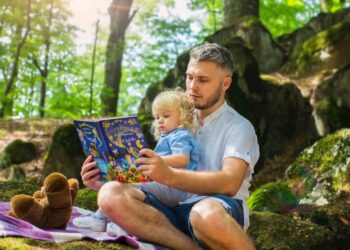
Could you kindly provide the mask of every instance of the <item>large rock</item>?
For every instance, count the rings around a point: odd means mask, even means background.
[[[334,234],[335,242],[340,246],[336,249],[348,249],[350,245],[350,195],[344,195],[330,204],[322,206],[316,207],[309,212],[303,215],[304,218],[309,220],[317,224],[325,227],[330,229]]]
[[[350,86],[349,82],[350,76],[350,63],[345,67],[340,69],[332,78],[325,81],[315,89],[314,93],[312,96],[311,102],[314,108],[313,117],[314,115],[315,123],[316,127],[319,134],[323,136],[333,132],[344,127],[350,127]],[[349,51],[350,54],[350,48]],[[350,61],[350,55],[349,58]]]
[[[292,57],[296,55],[299,51],[305,41],[314,36],[320,32],[327,29],[336,24],[340,22],[346,21],[350,21],[350,7],[339,11],[335,13],[320,13],[315,17],[310,20],[307,24],[291,33],[291,34],[282,35],[281,37],[277,38],[277,42],[281,45],[285,53],[286,57]]]
[[[260,72],[265,73],[271,72],[277,69],[282,65],[284,61],[284,57],[283,52],[279,45],[275,42],[270,33],[257,17],[253,16],[244,16],[236,21],[233,25],[228,26],[218,31],[212,35],[206,38],[206,41],[211,42],[222,43],[226,43],[229,41],[238,37],[242,39],[247,47],[251,49],[254,56],[259,66]]]
[[[6,146],[4,150],[1,154],[1,158],[2,166],[1,168],[5,168],[10,166],[12,164],[19,164],[31,161],[36,158],[39,154],[39,152],[36,145],[32,142],[28,142],[20,140],[21,139],[16,139]]]
[[[290,217],[268,212],[254,212],[250,214],[251,224],[248,230],[249,235],[252,237],[256,249],[261,250],[283,250],[287,249],[291,250],[318,249],[335,249],[336,244],[333,240],[334,236],[332,232],[326,228],[311,222],[304,221]]]
[[[350,50],[348,46],[350,39],[350,21],[346,22],[340,22],[317,34],[306,40],[295,54],[283,67],[280,71],[296,79],[303,79],[300,84],[308,86],[317,84],[317,80],[320,81],[324,75],[328,76],[333,73],[332,71],[343,67],[349,63],[350,55]]]
[[[80,185],[83,185],[80,174],[82,164],[85,158],[81,146],[76,130],[73,124],[66,124],[59,127],[54,134],[52,140],[47,158],[44,164],[43,174],[46,176],[51,173],[56,171],[61,173],[70,178],[75,178],[79,180]]]
[[[303,203],[321,205],[327,204],[332,202],[342,195],[342,193],[350,193],[350,129],[343,129],[323,138],[311,146],[302,151],[294,163],[289,166],[286,172],[287,181],[293,192],[301,201]]]

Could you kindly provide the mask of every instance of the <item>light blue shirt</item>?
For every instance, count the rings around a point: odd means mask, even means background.
[[[200,150],[199,145],[193,135],[192,132],[187,129],[182,128],[178,128],[166,134],[162,134],[154,150],[158,155],[163,156],[177,154],[184,154],[189,155],[190,160],[189,165],[185,168],[191,170],[196,170],[199,162],[200,156]]]

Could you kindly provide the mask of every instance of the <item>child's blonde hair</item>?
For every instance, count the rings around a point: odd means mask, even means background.
[[[179,111],[180,114],[179,117],[180,124],[179,124],[178,128],[184,128],[188,129],[193,132],[194,126],[193,122],[194,110],[194,105],[190,100],[188,95],[180,88],[173,89],[167,89],[156,96],[152,103],[152,113],[155,118],[156,114],[156,111],[160,109],[166,109]],[[158,121],[155,119],[152,124],[152,133],[156,140],[159,140],[160,134],[156,126]]]

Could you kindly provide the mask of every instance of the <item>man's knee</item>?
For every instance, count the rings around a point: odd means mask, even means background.
[[[221,225],[221,222],[227,214],[225,209],[223,207],[219,202],[212,200],[209,199],[201,201],[194,206],[193,207],[190,214],[190,222],[192,226],[195,230],[201,230],[199,231],[212,229],[215,230],[220,230]]]
[[[104,211],[108,210],[112,205],[113,202],[113,207],[119,206],[117,205],[120,203],[115,201],[121,198],[119,197],[125,194],[125,188],[121,183],[117,182],[109,182],[104,185],[103,185],[99,191],[98,196],[98,206]]]

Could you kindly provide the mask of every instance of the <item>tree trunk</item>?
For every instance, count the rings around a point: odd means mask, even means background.
[[[49,72],[49,56],[51,44],[50,40],[51,34],[50,35],[53,16],[54,0],[50,0],[50,7],[48,15],[47,26],[44,27],[44,32],[43,32],[45,44],[45,48],[44,65],[42,69],[40,66],[38,61],[35,57],[34,60],[34,65],[36,66],[40,73],[41,77],[40,94],[39,109],[39,115],[42,119],[45,115],[45,107],[47,84],[47,80]]]
[[[12,115],[13,99],[12,93],[18,74],[18,67],[21,51],[30,31],[31,18],[30,13],[31,15],[31,0],[28,0],[27,3],[26,27],[26,30],[23,36],[20,40],[18,44],[15,52],[14,59],[11,69],[11,74],[6,86],[4,93],[2,102],[2,106],[0,108],[0,118],[5,118],[3,117]],[[18,29],[21,30],[21,28]]]
[[[93,110],[93,95],[94,79],[95,67],[95,63],[96,49],[98,36],[99,28],[99,20],[97,20],[96,25],[95,35],[93,47],[92,62],[91,69],[90,86],[90,95],[89,108],[89,112],[90,116],[92,116]]]
[[[104,83],[105,85],[101,95],[101,98],[103,107],[102,111],[103,115],[113,115],[117,114],[117,109],[119,90],[122,72],[122,63],[126,30],[133,17],[135,12],[130,16],[130,11],[132,3],[132,0],[113,0],[109,8],[110,21],[110,33],[107,46],[106,52],[105,75]]]
[[[232,24],[238,19],[244,16],[249,15],[253,15],[259,17],[259,0],[225,0],[224,3],[223,28]]]

